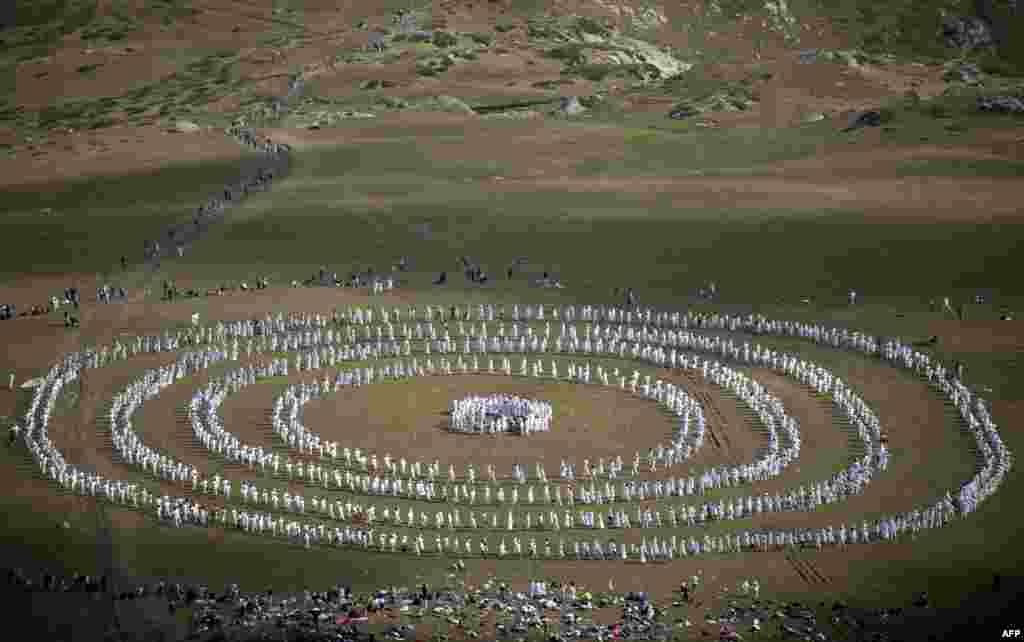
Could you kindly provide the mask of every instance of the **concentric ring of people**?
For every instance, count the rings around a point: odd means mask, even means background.
[[[861,476],[857,467],[859,463],[850,468],[850,477],[837,476],[830,484],[812,486],[809,496],[802,487],[799,494],[793,493],[786,496],[777,496],[774,501],[770,498],[752,497],[732,501],[727,504],[705,504],[699,512],[693,507],[678,506],[679,519],[692,523],[706,519],[728,519],[737,518],[764,510],[809,510],[822,503],[830,503],[847,494],[842,492],[837,495],[833,489],[836,484],[844,483],[851,477],[860,483]],[[616,513],[608,512],[595,523],[594,513],[590,511],[580,511],[580,521],[584,528],[603,528],[606,522],[609,527],[631,528],[628,516],[622,510]],[[405,495],[401,480],[383,480],[388,486],[383,486],[380,479],[374,478],[372,485],[367,481],[361,489],[376,494]],[[585,489],[581,491],[581,501],[587,504],[596,502],[588,495],[594,495],[597,504],[615,502],[615,492],[606,481],[606,494],[602,496],[594,490],[593,484],[589,493]],[[662,523],[661,516],[648,510],[643,514],[637,511],[637,521],[641,527],[650,527]],[[237,389],[246,379],[244,369],[231,374],[219,384],[224,390],[232,385]],[[255,485],[242,482],[242,498],[250,497],[255,504],[259,502],[259,491]],[[665,497],[674,484],[663,486],[661,480],[653,482],[654,497]],[[316,510],[329,513],[333,520],[335,514],[332,506],[324,507],[324,499],[314,498],[313,505]],[[522,513],[515,517],[510,509],[507,522],[510,531],[523,524]],[[311,482],[328,483],[319,468],[310,468]],[[422,481],[416,480],[417,496],[422,497],[427,494],[429,499],[435,499]],[[389,521],[389,512],[393,515],[390,520],[401,526],[401,518],[397,508],[394,512],[384,509],[384,520]],[[462,528],[461,513],[457,510],[454,515],[448,513],[448,523]],[[559,529],[558,518],[553,512],[548,515],[547,528]],[[476,504],[476,490],[463,491],[463,499],[472,504]],[[273,502],[276,510],[278,502],[276,495],[270,497],[264,488],[263,504]],[[676,507],[669,507],[669,520],[674,526],[677,522]],[[295,510],[304,511],[304,499],[295,496]],[[867,454],[863,460],[864,466],[870,462],[870,442],[865,437]],[[527,490],[526,504],[534,504],[533,486]],[[475,514],[471,512],[469,518],[469,526],[476,529],[478,524]],[[573,528],[572,519],[568,512],[564,515],[565,528]],[[395,466],[390,460],[390,455],[385,455],[385,465],[389,471],[394,471]],[[628,501],[631,497],[630,486],[623,484],[623,496]],[[537,526],[545,527],[544,513],[538,513]],[[438,526],[445,524],[443,514],[439,512],[435,515]],[[518,503],[518,489],[513,486],[512,505]],[[546,504],[552,503],[548,488],[543,486]],[[292,498],[286,494],[284,498],[286,508],[291,510]],[[337,469],[334,476],[336,486],[340,488],[342,484]],[[414,511],[410,510],[408,520],[409,525],[415,524]],[[350,475],[346,475],[345,487],[352,491]],[[421,512],[421,524],[429,524],[429,517]],[[531,528],[530,513],[525,514],[526,529]],[[497,514],[490,514],[490,521],[497,528]],[[490,487],[485,489],[485,502],[490,502]],[[339,516],[345,514],[340,502],[336,502]],[[396,377],[405,372],[399,364],[395,370]],[[644,485],[639,486],[639,499],[644,499]],[[499,503],[504,504],[503,490],[499,489]],[[413,486],[410,479],[408,491],[411,496]],[[560,493],[556,495],[558,504],[562,504]],[[218,404],[224,397],[218,394],[216,398]],[[205,478],[202,483],[205,492],[207,485]],[[447,502],[447,488],[442,499]],[[454,480],[454,472],[450,468],[450,475]],[[230,487],[226,486],[225,493],[230,493]],[[214,492],[221,486],[215,483]],[[328,390],[329,386],[325,384],[322,389]],[[403,458],[403,474],[406,472]],[[884,459],[879,459],[884,467]],[[487,514],[483,515],[486,524]],[[377,466],[371,463],[372,469]],[[455,500],[459,497],[456,491]],[[315,385],[310,388],[315,391]],[[472,469],[470,475],[472,483]]]
[[[687,395],[681,387],[659,381],[652,387],[649,374],[640,389],[646,398],[656,400],[681,419],[669,451],[659,444],[649,453],[648,462],[653,472],[659,461],[668,464],[685,462],[704,442],[705,424],[703,411],[698,402]],[[274,430],[286,445],[313,454],[325,442],[318,434],[307,429],[301,422],[301,407],[312,399],[327,395],[333,389],[327,375],[321,383],[289,387],[282,396],[275,399],[272,420]],[[431,358],[427,357],[425,369],[415,357],[410,364],[389,364],[375,370],[371,367],[339,373],[333,385],[334,392],[347,385],[360,386],[372,382],[375,375],[385,378],[442,374],[449,376],[457,372],[465,374],[482,372],[478,358],[474,355],[472,368],[460,357],[455,366],[443,358],[436,370]],[[379,468],[375,454],[366,460],[359,451],[354,453],[346,447],[342,450],[347,468],[352,468],[353,457],[362,469],[371,472]],[[591,363],[580,366],[571,361],[568,367],[569,381],[584,384],[590,383]],[[524,378],[531,369],[535,380],[543,377],[543,363],[538,360],[529,369],[527,359],[523,357],[519,373]],[[583,463],[585,477],[606,476],[603,457],[593,469],[587,459]],[[622,472],[623,464],[621,454],[608,463],[607,477],[614,480]],[[575,480],[575,465],[562,461],[560,476],[565,480]],[[765,456],[778,452],[773,423],[769,425],[769,448]],[[607,371],[596,365],[597,378],[606,386],[610,385]],[[526,472],[518,466],[513,469],[512,479],[525,483]],[[507,377],[512,375],[511,360],[504,356],[501,370]],[[547,478],[541,462],[537,462],[537,479],[546,482]],[[634,476],[639,475],[640,455],[636,451],[633,461]],[[636,394],[640,373],[635,370],[630,390]],[[558,379],[557,361],[551,360],[551,377],[554,381]],[[457,478],[453,466],[449,464],[449,479],[454,483]],[[487,372],[495,373],[494,362],[490,358]],[[437,462],[431,475],[439,475],[440,466]],[[784,417],[784,411],[778,406],[779,417]],[[690,422],[697,424],[691,435]],[[330,444],[334,448],[336,460],[337,444]],[[466,470],[466,478],[475,473]],[[495,476],[493,470],[489,474],[493,482]]]
[[[173,377],[169,377],[164,380],[169,381],[173,380]],[[239,374],[243,376],[244,379],[245,372],[243,371],[239,373]],[[252,464],[251,460],[250,462],[250,466]],[[204,482],[204,487],[205,485],[205,480]],[[641,490],[641,494],[642,496],[642,492]]]
[[[956,514],[964,517],[995,491],[1011,467],[1013,458],[1002,442],[983,399],[977,398],[959,381],[946,379],[946,369],[940,364],[932,365],[930,358],[897,341],[875,342],[862,334],[789,322],[775,322],[759,317],[742,318],[715,315],[704,319],[687,316],[681,318],[712,327],[716,325],[765,332],[782,330],[782,334],[799,335],[836,346],[853,347],[923,374],[953,401],[976,440],[982,461],[979,471],[955,493],[950,492],[927,507],[878,520],[872,529],[866,522],[847,533],[845,526],[783,531],[764,530],[732,536],[705,537],[705,542],[687,541],[677,551],[683,555],[735,548],[763,548],[777,544],[791,545],[796,542],[833,543],[847,538],[850,542],[891,539],[908,530],[941,526]],[[113,350],[73,352],[49,370],[42,385],[36,388],[20,434],[43,473],[67,487],[96,495],[102,490],[105,497],[135,504],[156,505],[158,518],[172,517],[179,525],[184,521],[209,524],[210,513],[187,498],[156,498],[140,486],[86,474],[66,464],[61,453],[49,439],[46,430],[52,408],[64,385],[77,379],[82,369],[101,366],[108,356],[125,359],[130,346],[136,354],[144,346],[155,351],[176,349],[183,334],[138,338],[134,344],[116,344]],[[397,532],[379,534],[375,541],[372,530],[350,529],[329,531],[323,523],[313,527],[293,519],[284,524],[266,513],[245,517],[235,514],[233,523],[246,529],[304,539],[308,548],[311,541],[366,546],[394,550],[400,545]],[[617,547],[611,541],[605,549],[597,539],[592,550],[587,540],[572,543],[579,558],[632,557],[642,560],[672,557],[677,553],[674,538],[671,547],[666,542]],[[457,536],[453,542],[435,537],[435,551],[457,554],[463,551]],[[425,551],[422,532],[410,543],[406,535],[401,542],[421,554]],[[775,368],[786,365],[790,355],[769,354]],[[164,461],[160,472],[169,476],[178,472]],[[513,550],[522,556],[522,541],[513,537]],[[530,555],[538,555],[536,542],[529,540]],[[488,554],[486,540],[480,539],[480,554]],[[227,508],[218,513],[220,524],[227,521]],[[819,389],[831,390],[832,381],[821,381]],[[461,544],[471,553],[472,541],[468,537]],[[504,537],[498,550],[499,557],[506,552]],[[559,539],[558,556],[564,556],[563,541]],[[545,544],[545,556],[551,557],[550,541]],[[220,325],[219,339],[225,339],[225,325]],[[185,334],[190,339],[203,339],[201,329],[199,335]],[[214,334],[208,329],[207,339]]]
[[[481,434],[512,433],[525,436],[533,433],[550,431],[553,410],[550,403],[539,400],[504,394],[483,395],[473,395],[451,402],[448,428],[450,432]]]

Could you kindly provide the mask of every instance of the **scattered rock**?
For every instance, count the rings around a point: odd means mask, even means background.
[[[942,78],[947,82],[959,82],[973,85],[980,84],[982,73],[978,65],[971,63],[954,63],[948,66]]]
[[[564,96],[560,98],[560,104],[558,109],[559,113],[571,116],[578,115],[587,110],[581,103],[577,96]]]
[[[1009,114],[1024,114],[1024,100],[1017,96],[1001,95],[996,95],[992,96],[979,96],[977,100],[978,109],[983,112]]]
[[[810,64],[816,62],[818,58],[819,50],[817,49],[807,49],[801,50],[798,54],[798,59],[801,64]]]
[[[973,49],[991,46],[995,43],[990,27],[982,20],[976,17],[950,16],[943,17],[942,26],[943,38],[946,46],[953,48],[968,49]]]
[[[386,34],[377,30],[369,35],[366,46],[367,50],[377,52],[383,52],[387,47]]]
[[[851,118],[848,126],[841,131],[847,132],[866,127],[876,127],[881,125],[883,121],[883,117],[880,111],[876,110],[869,110],[855,113]]]
[[[684,120],[698,115],[702,112],[692,105],[686,104],[676,105],[669,113],[668,118],[675,120]]]
[[[416,15],[413,13],[402,10],[399,10],[394,17],[394,22],[397,23],[399,31],[404,34],[410,34],[417,31],[419,28],[419,21]]]
[[[810,123],[819,122],[827,118],[826,114],[819,112],[808,112],[802,117],[801,122],[806,124]]]

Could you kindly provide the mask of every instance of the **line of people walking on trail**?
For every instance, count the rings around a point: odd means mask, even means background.
[[[712,537],[677,545],[669,538],[653,539],[649,542],[610,547],[586,538],[568,543],[580,559],[607,559],[611,557],[646,561],[670,558],[677,554],[697,554],[751,548],[779,546],[842,544],[845,531],[848,544],[890,538],[905,532],[941,526],[954,516],[964,516],[997,489],[1013,463],[1008,450],[999,438],[984,401],[975,398],[962,382],[945,378],[943,367],[910,347],[893,340],[881,342],[877,355],[897,365],[903,365],[931,377],[939,389],[951,397],[975,437],[984,463],[970,482],[927,507],[877,520],[875,524],[853,529],[832,526],[815,529],[761,530]],[[67,464],[46,433],[51,411],[63,387],[75,381],[85,367],[97,367],[108,358],[125,357],[130,349],[136,354],[143,346],[177,350],[183,337],[218,337],[225,346],[229,328],[245,327],[219,324],[217,328],[193,329],[127,342],[120,342],[112,349],[71,353],[49,371],[42,385],[36,388],[23,425],[16,428],[43,473],[67,488],[78,482],[81,493],[104,494],[113,501],[113,481],[84,473]],[[312,524],[291,518],[281,525],[283,517],[257,512],[257,517],[246,521],[250,529],[276,530],[309,547],[313,542],[396,551],[404,544],[423,555],[422,532],[415,540],[395,532],[378,532],[372,528],[366,529]],[[179,361],[147,380],[145,394],[154,395],[160,386],[226,357],[223,349],[186,353]],[[478,550],[487,555],[491,544],[482,538],[474,548],[471,537],[447,539],[436,536],[434,553],[461,554]],[[177,523],[200,523],[202,512],[192,497],[171,501],[171,518],[178,511]],[[149,451],[152,470],[165,478],[186,482],[183,466]],[[159,507],[158,517],[166,518],[168,502],[136,485],[137,494],[123,493],[120,497]],[[841,395],[842,383],[819,369],[806,371],[815,373],[820,391]],[[206,521],[242,528],[243,524],[236,508],[220,508],[217,520]],[[536,540],[513,537],[512,552],[539,556]],[[779,370],[796,361],[789,355],[771,353],[762,361]],[[809,335],[830,338],[841,344],[842,332],[810,326]],[[723,315],[715,321],[728,325],[742,325],[745,321]],[[762,331],[775,323],[758,319]],[[132,442],[127,431],[122,436],[122,443]],[[497,556],[508,550],[502,541]],[[307,328],[312,326],[313,317],[306,317]],[[562,556],[563,544],[560,538],[558,557]],[[865,431],[872,425],[865,421]],[[549,549],[545,541],[545,557]]]
[[[492,434],[508,432],[525,435],[537,432],[549,432],[552,418],[552,407],[550,403],[534,399],[523,398],[516,395],[497,394],[485,396],[476,395],[452,401],[449,410],[449,431],[461,433]]]

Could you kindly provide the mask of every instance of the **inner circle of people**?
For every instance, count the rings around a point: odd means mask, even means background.
[[[483,434],[513,433],[523,435],[539,432],[549,432],[552,415],[552,407],[550,403],[508,394],[494,394],[483,396],[471,396],[451,402],[449,422],[449,430],[453,432]]]
[[[810,528],[757,529],[700,538],[661,534],[630,545],[587,535],[568,542],[577,559],[667,560],[680,556],[810,545],[819,547],[893,540],[966,517],[996,491],[1012,466],[1012,455],[1001,440],[986,403],[961,381],[959,374],[908,344],[849,330],[750,316],[661,312],[582,307],[584,321],[605,321],[606,355],[624,355],[631,340],[633,357],[666,366],[689,368],[734,391],[761,414],[762,421],[779,425],[788,443],[764,463],[704,472],[699,488],[694,479],[626,480],[621,485],[623,494],[663,498],[702,494],[708,489],[766,479],[799,454],[799,433],[779,402],[753,380],[719,362],[677,352],[683,350],[716,354],[741,364],[771,368],[829,396],[847,416],[864,444],[864,454],[834,476],[788,492],[704,502],[701,506],[661,503],[654,509],[637,506],[637,527],[648,527],[748,517],[757,513],[813,509],[860,493],[887,461],[886,441],[870,408],[834,374],[797,356],[698,332],[707,329],[801,337],[830,347],[857,351],[921,374],[933,389],[951,399],[976,443],[980,466],[972,478],[926,506],[873,520]],[[429,515],[385,506],[381,521],[375,507],[312,497],[313,513],[349,521],[343,526],[307,519],[305,497],[285,494],[285,512],[278,510],[279,489],[259,489],[253,481],[242,482],[242,506],[232,501],[233,482],[218,475],[209,476],[146,445],[131,427],[136,408],[174,382],[226,360],[240,361],[239,339],[246,340],[246,353],[273,357],[271,347],[335,348],[329,316],[279,314],[262,320],[220,323],[148,336],[115,339],[112,345],[69,353],[41,378],[26,414],[11,429],[11,439],[23,443],[43,474],[65,489],[154,513],[157,520],[177,526],[228,527],[296,543],[358,547],[383,551],[429,553],[422,530],[431,526]],[[168,483],[192,484],[193,497],[161,494],[141,482],[109,479],[69,463],[47,434],[50,416],[62,391],[88,370],[142,353],[179,352],[183,352],[172,365],[150,370],[117,395],[108,414],[115,452],[125,461]],[[457,504],[473,497],[467,484],[458,485],[449,466],[449,483],[434,495],[436,464],[413,485],[396,478],[383,485],[376,456],[345,448],[346,467],[332,470],[309,460],[288,471],[313,484],[371,494],[418,497],[446,502],[452,510],[436,512],[434,527],[465,528]],[[288,359],[273,358],[268,362],[244,366],[199,391],[190,401],[189,416],[197,438],[208,448],[238,462],[279,472],[279,455],[242,444],[221,426],[215,410],[227,393],[263,377],[287,375]],[[577,510],[537,512],[509,511],[506,529],[596,529],[632,527],[627,511],[585,506]],[[501,536],[496,556],[523,555],[524,546],[532,557],[566,558],[565,542],[513,536],[511,550]],[[611,473],[603,488],[578,483],[565,499],[574,510],[576,499],[589,504],[614,503],[618,492]],[[437,533],[433,553],[459,555],[474,554],[472,537]],[[351,337],[357,324],[372,322],[373,310],[334,317],[334,324],[348,323]],[[370,383],[381,379],[385,369],[355,369],[344,376]],[[277,418],[274,427],[296,445],[295,424]],[[320,456],[338,460],[338,444],[319,442]],[[490,539],[481,534],[475,552],[490,555]],[[513,492],[527,481],[524,469],[517,464]],[[559,351],[572,353],[575,339],[556,342]],[[417,535],[385,529],[387,525],[421,529]],[[351,343],[340,351],[356,359],[361,352]],[[488,514],[491,530],[499,529],[497,510]],[[485,528],[470,510],[467,526]],[[319,386],[303,383],[298,389],[306,395]],[[436,374],[452,374],[445,358]],[[561,313],[574,318],[576,309],[569,305]],[[544,502],[562,503],[561,492]],[[420,375],[426,370],[415,362],[411,370]],[[394,470],[390,456],[385,455],[385,469]],[[660,461],[651,453],[652,471]]]

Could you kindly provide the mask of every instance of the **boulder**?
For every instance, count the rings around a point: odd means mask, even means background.
[[[943,79],[948,82],[959,82],[967,84],[980,84],[982,72],[976,64],[970,63],[964,63],[960,62],[949,66],[943,75]]]
[[[883,121],[883,117],[881,112],[877,110],[868,110],[855,113],[851,116],[848,126],[841,131],[847,132],[866,127],[876,127],[881,125]]]
[[[945,45],[952,48],[973,49],[991,46],[995,43],[992,32],[988,24],[977,17],[954,16],[948,15],[943,18],[942,25],[942,33]]]
[[[801,64],[810,64],[816,62],[818,57],[819,49],[805,49],[798,52],[798,59]]]
[[[587,110],[581,103],[577,96],[564,96],[560,98],[560,103],[558,111],[563,114],[571,116],[577,115],[582,113]]]
[[[1020,97],[1007,95],[996,95],[992,96],[979,96],[977,102],[979,111],[991,113],[1012,114],[1024,114],[1024,101]]]
[[[675,107],[669,112],[668,117],[674,120],[684,120],[698,115],[702,112],[695,107],[689,104],[680,104]]]

